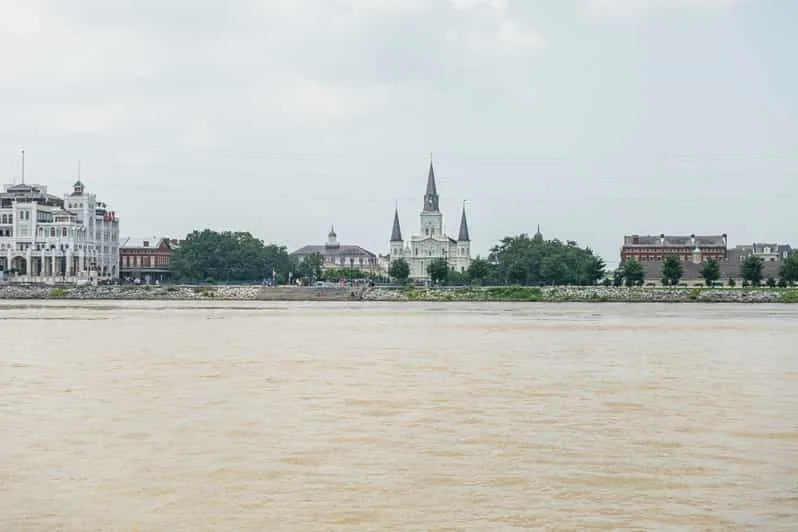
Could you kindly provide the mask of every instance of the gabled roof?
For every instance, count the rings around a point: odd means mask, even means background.
[[[164,242],[171,250],[172,245],[169,239],[164,237],[138,238],[130,237],[126,237],[120,240],[120,249],[159,249]],[[143,244],[147,242],[146,246]]]

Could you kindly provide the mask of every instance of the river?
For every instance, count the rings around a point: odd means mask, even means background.
[[[794,530],[798,522],[798,306],[697,304],[468,304],[1,301],[0,306],[0,516],[1,530],[407,530],[618,529]]]

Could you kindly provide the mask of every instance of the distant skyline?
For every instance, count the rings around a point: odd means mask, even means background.
[[[585,0],[541,2],[501,0],[305,0],[289,2],[243,0],[239,2],[128,0],[42,1],[0,0],[0,182],[19,180],[19,150],[26,152],[26,182],[46,184],[52,194],[64,195],[76,179],[78,158],[86,187],[119,214],[123,235],[182,237],[192,229],[243,230],[293,250],[305,244],[323,243],[333,223],[340,239],[385,254],[397,203],[405,237],[417,232],[431,151],[448,233],[456,233],[463,201],[467,204],[473,256],[485,254],[502,237],[541,229],[544,235],[589,245],[614,267],[624,234],[728,234],[730,246],[763,240],[798,245],[798,38],[794,31],[798,5],[790,0]]]

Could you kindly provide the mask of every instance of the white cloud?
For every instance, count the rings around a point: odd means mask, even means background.
[[[37,131],[69,135],[94,134],[106,134],[124,126],[131,116],[129,106],[123,101],[108,101],[85,104],[48,104],[36,106],[30,109],[27,116],[20,118],[32,125]]]
[[[27,35],[35,33],[39,31],[40,23],[40,15],[38,10],[29,2],[25,2],[17,0],[2,0],[0,3],[0,35]]]
[[[367,112],[374,100],[364,91],[356,90],[297,75],[273,77],[252,88],[250,93],[253,109],[265,120],[286,120],[290,122],[317,125],[345,119],[360,113]]]
[[[590,14],[602,16],[623,16],[641,13],[656,9],[694,8],[713,9],[723,9],[732,7],[742,0],[587,0],[587,10]]]
[[[463,11],[484,8],[489,9],[500,15],[504,13],[506,6],[505,0],[449,0],[451,4],[456,10]]]
[[[544,48],[546,43],[542,37],[535,32],[521,29],[514,21],[508,20],[502,20],[496,35],[496,42],[507,51],[522,51],[530,49],[540,49]]]

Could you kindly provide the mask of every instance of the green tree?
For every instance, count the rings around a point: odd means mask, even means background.
[[[586,284],[594,285],[605,276],[606,264],[602,258],[597,256],[592,256],[585,261],[583,278],[586,282]]]
[[[447,276],[446,280],[448,284],[453,285],[460,285],[467,284],[469,278],[467,272],[458,271],[454,269],[450,269]]]
[[[407,282],[409,276],[410,270],[408,263],[404,259],[401,258],[391,261],[389,269],[389,274],[392,278],[398,282],[403,284]]]
[[[642,265],[634,259],[627,259],[623,264],[623,276],[627,287],[642,285],[645,277],[645,273]]]
[[[469,266],[467,272],[469,279],[481,284],[488,276],[490,272],[490,263],[478,257],[472,261]]]
[[[776,280],[771,276],[769,276],[766,281],[767,286],[771,288],[775,288],[776,286]]]
[[[446,283],[450,271],[448,263],[446,259],[440,258],[432,261],[426,268],[432,282],[436,284],[442,284]]]
[[[284,247],[273,245],[265,246],[263,242],[246,232],[218,232],[207,229],[202,231],[194,231],[188,235],[178,248],[174,249],[170,262],[170,268],[173,278],[184,281],[205,281],[211,279],[224,282],[257,281],[272,277],[272,272],[280,280],[285,280],[291,268],[291,262]]]
[[[762,279],[763,258],[752,255],[745,259],[742,265],[742,278],[754,286],[759,286]]]
[[[781,267],[779,273],[781,279],[790,284],[798,282],[798,252],[793,252],[784,262]]]
[[[498,283],[535,284],[569,284],[582,285],[593,284],[604,275],[604,262],[588,248],[580,248],[576,242],[570,241],[564,243],[558,240],[544,240],[540,238],[530,238],[526,233],[516,236],[506,237],[491,249],[489,262],[495,265],[492,269]]]
[[[323,276],[326,281],[335,282],[339,282],[342,278],[346,280],[351,280],[364,279],[369,277],[369,274],[357,268],[342,268],[338,269],[331,269],[323,272]]]
[[[713,282],[719,280],[721,275],[719,265],[717,261],[713,258],[709,258],[708,260],[704,262],[700,270],[700,274],[704,279],[707,286],[711,286]]]
[[[679,282],[683,274],[683,267],[680,261],[675,256],[667,256],[663,262],[662,269],[663,284],[674,286]]]
[[[296,270],[296,275],[309,281],[312,282],[323,279],[323,268],[324,260],[322,255],[317,252],[297,259]]]

